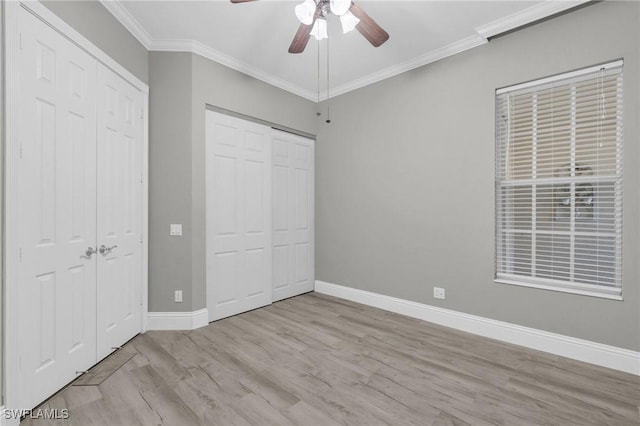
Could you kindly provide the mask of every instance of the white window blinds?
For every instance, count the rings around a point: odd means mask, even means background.
[[[499,90],[496,94],[496,281],[608,297],[620,298],[622,289],[622,219],[623,165],[622,86],[623,82],[622,61],[612,63]]]

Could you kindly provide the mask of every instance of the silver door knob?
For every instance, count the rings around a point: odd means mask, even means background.
[[[113,249],[117,248],[117,245],[114,245],[110,247],[106,247],[105,245],[101,245],[99,249],[99,252],[104,255],[110,253]]]
[[[97,253],[97,250],[91,247],[88,247],[84,253],[86,257],[90,258],[93,254]]]

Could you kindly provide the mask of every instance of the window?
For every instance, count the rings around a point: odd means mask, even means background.
[[[623,164],[622,87],[623,81],[622,60],[611,63],[497,90],[496,103],[496,281],[506,283],[620,299],[622,294],[622,218]]]

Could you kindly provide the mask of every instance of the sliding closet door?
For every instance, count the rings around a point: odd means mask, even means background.
[[[270,128],[214,112],[206,111],[206,184],[207,304],[211,321],[260,307],[271,303],[271,169]]]
[[[273,166],[273,302],[314,290],[314,144],[312,140],[280,131],[274,130],[272,140]]]
[[[76,372],[86,369],[96,362],[95,320],[96,316],[96,255],[93,251],[96,235],[95,160],[96,156],[95,91],[96,61],[80,49],[25,10],[21,10],[21,22],[19,133],[21,152],[19,171],[20,253],[18,296],[18,339],[20,359],[19,400],[21,408],[31,408],[76,377]]]
[[[141,331],[142,233],[142,145],[143,129],[141,92],[100,63],[98,68],[97,117],[97,207],[97,266],[98,270],[97,287],[98,307],[97,312],[98,360],[104,357]]]

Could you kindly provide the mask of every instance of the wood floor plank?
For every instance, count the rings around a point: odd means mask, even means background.
[[[215,322],[194,331],[153,331],[137,337],[125,346],[131,357],[97,386],[70,386],[42,406],[70,409],[70,419],[51,421],[46,425],[181,425],[383,425],[640,425],[640,377],[500,342],[328,296],[311,293],[276,303],[267,307]],[[42,420],[24,419],[24,425],[44,425]]]
[[[304,401],[300,401],[284,411],[283,415],[294,424],[302,425],[306,424],[311,425],[331,425],[335,423],[335,421],[321,411],[315,408]]]
[[[277,409],[268,403],[267,401],[253,393],[249,393],[239,400],[233,402],[233,406],[237,413],[249,423],[256,425],[263,425],[267,426],[274,425],[290,425],[293,423],[288,419]]]
[[[116,351],[89,371],[73,382],[73,386],[96,386],[102,383],[107,378],[136,355],[137,351],[130,346],[126,346]]]
[[[137,337],[131,342],[136,351],[147,360],[149,366],[150,364],[153,370],[158,372],[164,379],[170,385],[186,378],[190,376],[189,371],[177,361],[175,357],[165,350],[154,337],[159,332],[151,331]],[[139,372],[141,369],[137,369]]]
[[[103,396],[99,388],[94,386],[90,387],[76,387],[70,386],[65,391],[60,394],[66,403],[64,408],[67,408],[73,410],[86,404],[102,399]]]
[[[133,372],[138,384],[140,394],[148,406],[155,411],[160,418],[162,424],[173,425],[199,425],[200,421],[198,417],[190,408],[178,395],[174,390],[174,384],[172,380],[168,381],[150,365],[149,366],[137,368]]]
[[[118,411],[124,422],[131,424],[145,425],[150,424],[161,424],[161,419],[156,409],[149,404],[141,391],[139,384],[132,370],[138,368],[134,366],[131,370],[122,368],[114,373],[109,379],[105,381],[98,387],[102,394],[107,407]]]

